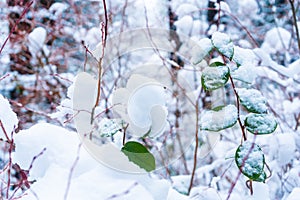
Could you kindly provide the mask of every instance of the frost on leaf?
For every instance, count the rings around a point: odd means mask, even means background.
[[[232,59],[234,52],[234,46],[232,41],[228,35],[224,33],[216,32],[212,34],[212,43],[215,48],[222,54],[229,58],[230,59]]]
[[[129,141],[122,147],[121,151],[127,156],[130,161],[134,163],[140,167],[144,169],[148,172],[155,170],[155,159],[153,155],[149,152],[145,146],[137,142],[133,141]]]
[[[211,91],[219,88],[224,86],[227,82],[228,81],[230,72],[228,67],[226,66],[219,66],[215,67],[206,67],[203,71],[201,78],[203,88],[208,91]]]
[[[247,130],[254,134],[269,134],[275,131],[276,127],[277,127],[277,123],[273,116],[268,114],[249,114],[246,118],[244,123],[246,127]]]
[[[111,119],[105,118],[101,120],[99,124],[95,124],[97,127],[98,132],[101,137],[110,137],[117,133],[121,128],[122,130],[122,121],[117,119]],[[96,120],[93,122],[97,122]]]
[[[261,92],[255,89],[237,88],[237,93],[238,93],[241,104],[250,112],[257,113],[266,113],[267,111],[266,101],[265,97],[262,96]]]
[[[227,105],[229,106],[221,107],[216,111],[213,110],[209,111],[205,111],[204,113],[201,117],[200,124],[201,129],[203,130],[214,131],[219,131],[233,126],[237,121],[238,116],[237,115],[237,108],[233,105]]]
[[[204,38],[199,41],[199,45],[196,45],[192,50],[192,63],[195,65],[201,62],[210,52],[213,48],[211,40],[207,38]]]
[[[260,147],[254,143],[247,141],[246,141],[241,145],[240,145],[236,151],[235,158],[236,163],[241,172],[250,179],[256,181],[261,181],[264,177],[263,172],[264,174],[263,168],[264,170],[264,155]]]
[[[253,179],[253,181],[261,182],[265,182],[265,181],[267,178],[267,176],[265,172],[263,171],[258,178]]]

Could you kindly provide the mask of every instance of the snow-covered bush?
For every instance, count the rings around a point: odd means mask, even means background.
[[[175,0],[77,1],[30,1],[0,0],[0,66],[0,117],[1,155],[0,159],[1,199],[113,199],[295,199],[299,196],[300,102],[299,93],[300,89],[299,26],[299,1],[268,0],[218,1]],[[80,141],[74,131],[76,127]],[[106,13],[104,7],[106,1]]]

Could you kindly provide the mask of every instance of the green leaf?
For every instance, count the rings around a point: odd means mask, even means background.
[[[219,131],[233,126],[237,121],[238,116],[237,115],[237,108],[233,105],[229,105],[227,106],[220,106],[213,109],[215,110],[206,111],[201,115],[200,124],[200,129],[204,130],[213,131]]]
[[[220,66],[216,67],[206,67],[203,71],[201,78],[203,88],[208,91],[211,91],[219,88],[224,86],[227,82],[229,78],[230,72],[228,67],[226,66]]]
[[[124,147],[122,147],[121,151],[128,157],[130,161],[134,163],[140,167],[144,169],[148,172],[155,170],[155,159],[154,157],[148,150],[145,146],[137,142],[133,141],[128,141],[130,142],[125,143]]]
[[[225,106],[226,105],[222,105],[212,108],[213,111],[221,111]]]
[[[211,40],[214,47],[222,54],[231,60],[233,58],[234,50],[234,46],[232,41],[228,35],[224,33],[218,32],[214,32]]]
[[[212,51],[213,47],[210,39],[206,38],[202,38],[198,43],[200,44],[193,47],[192,52],[192,63],[195,65],[199,63]]]
[[[269,134],[275,131],[277,127],[277,123],[273,116],[269,114],[249,114],[245,119],[244,123],[248,131],[254,134],[260,134],[258,135],[265,134]]]
[[[263,180],[264,175],[261,175],[265,172],[263,171],[264,167],[264,164],[265,160],[264,155],[261,149],[257,144],[249,142],[250,141],[246,141],[238,147],[235,154],[235,160],[238,167],[242,173],[250,179],[253,180],[258,181]]]
[[[265,172],[263,170],[263,174],[262,172],[261,174],[257,179],[253,179],[253,181],[261,182],[265,183],[265,181],[267,178],[267,176]]]
[[[225,66],[225,64],[221,62],[217,61],[212,63],[208,66],[212,67]]]
[[[262,96],[261,92],[255,89],[237,88],[237,93],[238,93],[241,104],[250,112],[257,113],[265,113],[267,112],[267,108],[266,104],[267,100]]]

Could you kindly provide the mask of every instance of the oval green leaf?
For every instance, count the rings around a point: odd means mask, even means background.
[[[217,89],[224,86],[227,82],[229,78],[230,72],[229,68],[226,66],[220,66],[216,67],[207,67],[203,70],[201,78],[202,85],[205,90],[210,91]]]
[[[261,149],[257,144],[247,141],[246,141],[238,147],[235,154],[235,160],[238,167],[242,173],[250,179],[253,180],[258,181],[263,180],[263,175],[264,164],[265,160],[264,155]]]
[[[244,123],[247,130],[252,133],[261,135],[264,134],[269,134],[275,131],[277,127],[277,123],[273,116],[269,114],[249,114],[245,119]]]
[[[267,112],[267,108],[266,103],[267,102],[266,98],[262,96],[261,92],[255,89],[238,88],[236,89],[241,103],[249,112],[258,113],[265,113]]]
[[[237,110],[236,106],[232,105],[227,105],[229,106],[220,106],[214,109],[215,110],[205,111],[201,117],[200,124],[200,129],[204,130],[213,131],[219,131],[233,126],[237,121],[238,116],[237,114]]]
[[[228,35],[224,33],[218,32],[214,32],[211,40],[214,47],[222,54],[231,60],[233,58],[234,50],[234,46],[232,41]]]
[[[134,163],[140,167],[144,169],[148,172],[155,170],[155,159],[154,157],[148,150],[145,146],[137,142],[133,141],[128,141],[130,142],[125,143],[121,150],[129,159],[130,161]]]

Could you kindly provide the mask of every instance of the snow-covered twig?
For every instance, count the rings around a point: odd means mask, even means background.
[[[21,21],[22,19],[25,15],[33,3],[33,1],[32,1],[28,3],[27,4],[24,9],[20,16],[12,28],[9,34],[5,40],[2,46],[1,45],[0,53],[0,55],[3,50],[6,44],[11,37],[17,26]]]
[[[37,158],[44,154],[44,153],[46,150],[46,148],[42,148],[44,149],[38,154],[33,157],[28,169],[29,172],[32,168],[33,166],[33,164]]]
[[[94,113],[95,109],[99,104],[101,94],[101,90],[102,72],[102,62],[104,57],[106,44],[108,27],[108,20],[107,11],[106,2],[107,1],[103,0],[103,5],[104,9],[105,21],[103,25],[102,23],[101,33],[102,31],[102,53],[100,58],[98,62],[98,75],[97,92],[96,101],[94,106],[92,110],[91,119],[91,125],[93,122]]]
[[[0,77],[0,81],[1,81],[10,76],[10,74],[5,74],[4,76]]]
[[[82,146],[82,142],[78,145],[77,154],[77,155],[73,164],[71,167],[71,169],[70,169],[68,178],[67,185],[64,196],[64,199],[67,200],[68,195],[71,183],[72,176],[74,172],[76,166],[80,158],[80,151]]]
[[[293,16],[293,19],[296,32],[296,36],[298,45],[299,55],[300,53],[300,35],[298,26],[297,22],[296,11],[294,4],[295,1],[293,0],[289,0],[289,4],[290,3]]]

